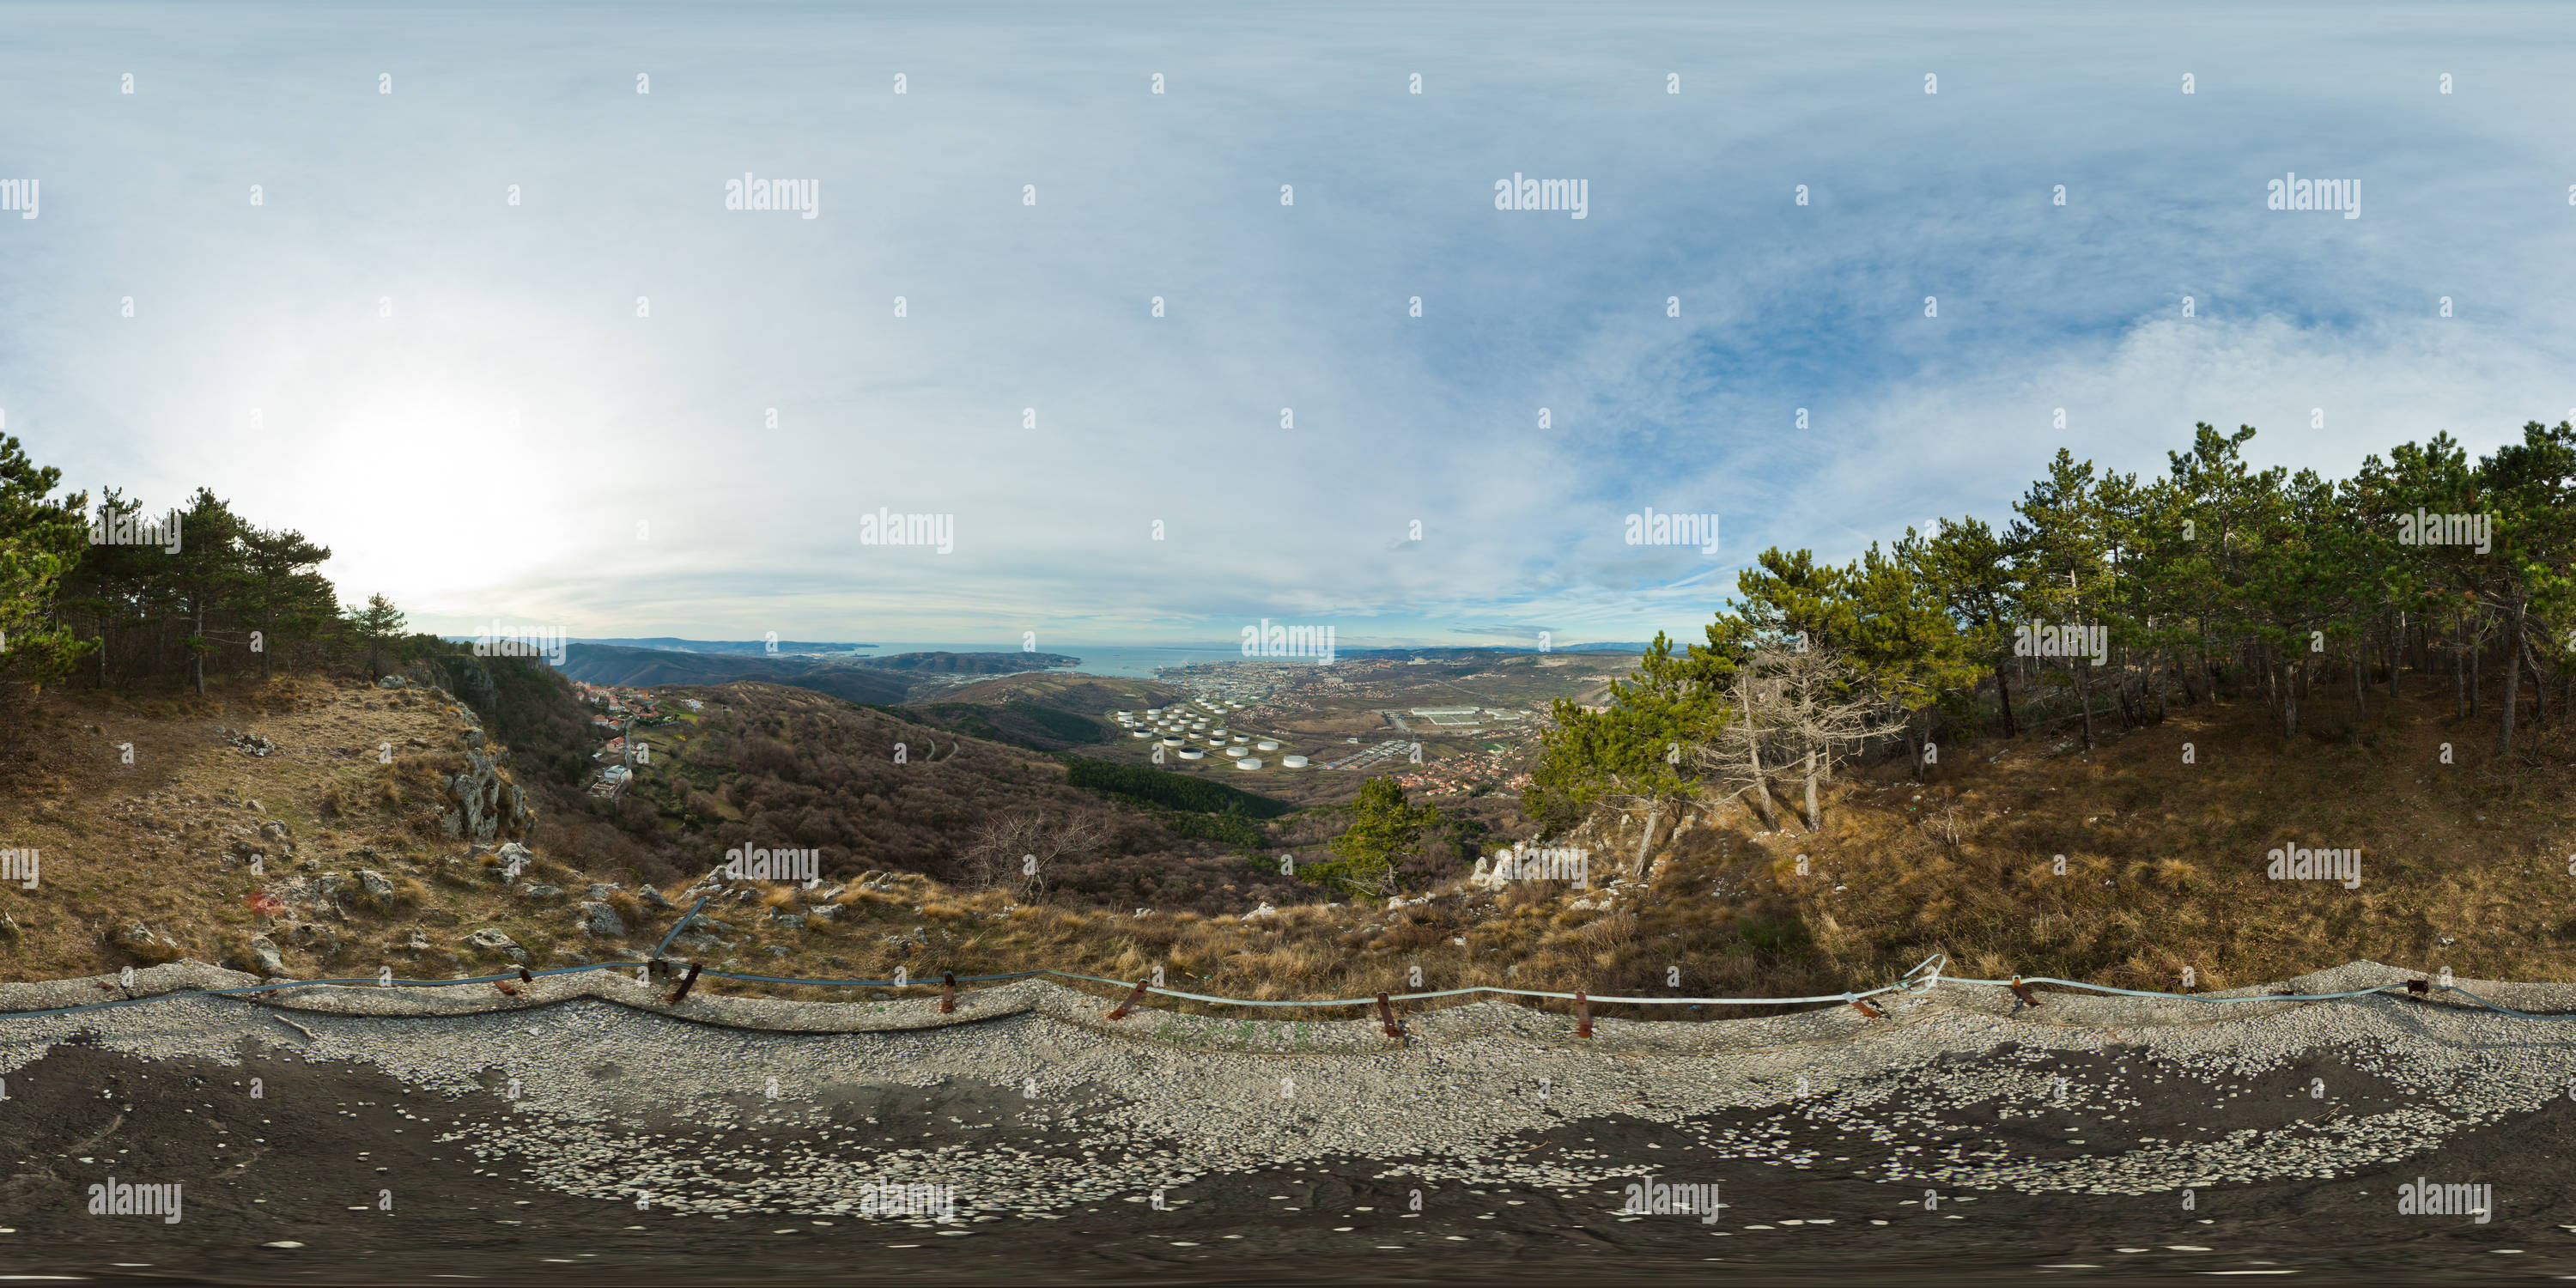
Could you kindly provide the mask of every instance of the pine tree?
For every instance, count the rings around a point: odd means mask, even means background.
[[[15,437],[0,434],[0,687],[19,684],[39,689],[66,674],[86,649],[59,618],[56,600],[62,579],[78,562],[87,542],[81,514],[87,500],[77,493],[55,501],[50,495],[62,478],[57,468],[33,466]]]
[[[1552,705],[1555,727],[1543,735],[1541,755],[1523,809],[1551,833],[1569,829],[1603,806],[1647,806],[1647,824],[1638,862],[1642,866],[1664,811],[1697,788],[1690,754],[1724,714],[1718,687],[1733,665],[1720,624],[1710,626],[1711,647],[1690,646],[1678,652],[1660,631],[1626,681],[1612,681],[1606,710],[1594,712],[1561,698]]]
[[[1904,556],[1928,592],[1956,625],[1960,657],[1984,665],[1994,677],[2005,736],[2018,735],[2010,684],[2013,637],[2023,591],[2017,574],[2021,562],[2014,548],[1981,519],[1943,520],[1935,532],[1912,543]]]
[[[241,605],[252,622],[258,623],[261,679],[271,677],[274,657],[284,637],[310,639],[339,614],[332,586],[313,569],[331,557],[330,550],[307,541],[300,532],[243,525],[242,546],[246,575],[241,588]]]
[[[368,647],[370,676],[383,676],[383,648],[388,642],[401,638],[406,621],[405,617],[388,598],[380,593],[371,595],[363,608],[350,608],[343,616],[353,634]]]
[[[1431,806],[1409,804],[1400,785],[1390,778],[1373,777],[1364,781],[1352,804],[1353,824],[1330,843],[1337,859],[1307,866],[1305,878],[1365,899],[1385,898],[1401,891],[1401,863],[1419,849],[1424,832],[1439,821],[1439,811]]]

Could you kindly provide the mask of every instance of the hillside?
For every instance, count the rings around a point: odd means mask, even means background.
[[[1106,678],[1077,673],[1033,671],[993,678],[942,691],[906,709],[906,716],[954,732],[1043,751],[1055,751],[1100,744],[1125,733],[1105,716],[1115,710],[1142,710],[1181,700],[1182,689],[1153,681]]]
[[[563,674],[590,684],[642,687],[669,685],[714,685],[746,680],[808,688],[853,702],[888,704],[902,701],[912,688],[910,679],[838,660],[801,656],[741,656],[577,643],[566,646]]]
[[[623,686],[714,685],[745,681],[806,688],[859,704],[888,705],[943,688],[951,678],[962,675],[1001,674],[1071,665],[1079,659],[1053,654],[1029,653],[964,654],[932,651],[888,656],[715,653],[577,643],[567,645],[563,673],[586,683]]]
[[[924,873],[945,882],[973,885],[984,879],[973,851],[977,830],[999,818],[1044,817],[1063,827],[1079,821],[1101,834],[1095,853],[1068,856],[1047,872],[1049,884],[1068,898],[1122,905],[1147,898],[1192,905],[1221,895],[1226,885],[1277,887],[1276,895],[1294,898],[1300,890],[1240,861],[1232,847],[1176,835],[1148,814],[1070,785],[1063,763],[1025,749],[953,734],[910,720],[910,709],[857,708],[805,690],[738,683],[720,688],[667,690],[668,697],[700,699],[705,709],[652,732],[654,761],[622,808],[655,810],[651,839],[667,851],[720,858],[724,849],[745,844],[819,849],[828,873],[871,867]]]
[[[568,739],[587,737],[561,686],[540,669],[449,659],[413,673],[460,690],[493,714],[423,686],[384,690],[347,680],[224,686],[205,699],[46,694],[0,796],[10,847],[40,851],[39,887],[0,886],[0,967],[12,978],[70,975],[182,956],[292,974],[432,973],[615,957],[651,947],[730,846],[818,850],[817,889],[758,882],[727,893],[719,921],[675,950],[734,969],[821,975],[1060,967],[1129,978],[1160,964],[1191,985],[1252,997],[1343,996],[1396,986],[1418,965],[1427,983],[1665,992],[1744,994],[1832,992],[1881,980],[1940,950],[1961,974],[2052,974],[2136,987],[2224,987],[2359,958],[2486,977],[2569,979],[2576,911],[2568,771],[2488,760],[2447,694],[2427,690],[2333,738],[2284,742],[2259,703],[2202,704],[2078,752],[2056,735],[1957,745],[1919,786],[1896,761],[1846,775],[1826,791],[1823,830],[1766,830],[1740,804],[1701,804],[1658,841],[1647,881],[1624,880],[1638,838],[1633,821],[1602,814],[1564,841],[1590,850],[1590,889],[1545,881],[1462,883],[1455,860],[1422,866],[1403,910],[1329,904],[1270,860],[1320,857],[1335,817],[1143,794],[1094,767],[948,733],[801,689],[754,684],[678,691],[704,709],[643,731],[653,761],[623,800],[595,800],[563,781]],[[993,889],[973,850],[983,828],[1012,818],[1043,820],[1007,848],[1089,827],[1099,844],[1051,863],[1043,899],[1018,888],[1006,851]],[[2363,852],[2360,886],[2265,878],[2264,851],[2286,843]]]

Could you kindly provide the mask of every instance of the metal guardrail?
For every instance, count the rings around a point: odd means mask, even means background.
[[[1307,1008],[1350,1008],[1482,994],[1573,1001],[1587,1022],[1590,1004],[1722,1006],[1851,1005],[1873,1019],[1884,1013],[1868,1005],[1870,999],[1893,993],[1920,995],[1941,983],[2008,988],[2028,1006],[2041,1004],[2027,986],[2044,984],[2110,995],[2179,1000],[2209,1005],[2338,1001],[2392,992],[2407,994],[2455,993],[2488,1010],[2520,1020],[2576,1021],[2576,1013],[2542,1014],[2505,1007],[2454,985],[2419,979],[2325,994],[2248,994],[2224,996],[2129,989],[2050,977],[2019,977],[2003,980],[1945,976],[1946,957],[1936,953],[1890,984],[1864,991],[1797,997],[1627,997],[1483,986],[1337,999],[1248,999],[1213,995],[1048,968],[987,975],[910,979],[816,979],[766,976],[689,967],[689,980],[702,977],[794,986],[949,989],[959,984],[992,983],[1047,977],[1134,989],[1131,999],[1151,994],[1224,1006]],[[33,1011],[0,1012],[0,1021],[52,1017],[201,996],[242,997],[310,987],[450,987],[605,970],[662,967],[675,970],[681,965],[658,956],[649,960],[602,962],[537,971],[436,980],[392,980],[362,977],[272,981],[238,988],[190,990]]]

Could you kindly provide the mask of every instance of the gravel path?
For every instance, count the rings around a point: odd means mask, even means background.
[[[1591,1257],[1640,1275],[1752,1260],[1775,1274],[1923,1258],[1930,1276],[2004,1267],[2104,1275],[2369,1267],[2384,1276],[2576,1272],[2566,1213],[2571,1031],[2407,996],[2241,1006],[2051,995],[2034,1011],[1997,989],[1945,984],[1872,1022],[1847,1008],[1711,1024],[1599,1021],[1595,1040],[1575,1039],[1568,1019],[1492,1001],[1411,1016],[1400,1047],[1369,1021],[1287,1025],[1141,1011],[1112,1023],[1106,1002],[1038,981],[967,993],[948,1017],[933,1000],[819,1005],[697,995],[675,1013],[630,978],[600,974],[546,978],[511,999],[485,989],[298,989],[269,1004],[196,997],[54,1019],[0,1020],[0,1073],[18,1113],[0,1113],[0,1140],[16,1159],[0,1246],[62,1271],[114,1274],[117,1260],[261,1279],[260,1256],[410,1275],[585,1265],[674,1282],[748,1275],[745,1241],[784,1279],[822,1272],[982,1277],[1215,1273],[1442,1258],[1442,1268],[1544,1277]],[[193,1204],[183,1224],[85,1214],[86,1186],[113,1173],[125,1182],[183,1182]],[[2396,1183],[2491,1184],[2492,1217],[2399,1215]],[[1720,1216],[1621,1213],[1627,1184],[1720,1185]],[[2576,987],[2462,983],[2524,1009],[2576,1009]],[[106,996],[96,980],[0,987],[11,1009]],[[2361,962],[2291,982],[2298,992],[2364,987],[2407,976]],[[136,992],[248,982],[198,965],[142,971]],[[877,1213],[877,1199],[898,1194],[954,1203],[950,1212]],[[773,1258],[784,1238],[818,1246],[816,1262]],[[145,1255],[91,1257],[139,1236],[159,1245]]]

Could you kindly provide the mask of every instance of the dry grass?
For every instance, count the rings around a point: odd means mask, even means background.
[[[769,914],[811,913],[820,896],[782,883],[708,908],[730,926],[709,964],[749,973],[926,980],[1050,968],[1129,981],[1163,970],[1168,987],[1269,1001],[1482,986],[1641,996],[1797,995],[1871,986],[1940,951],[1956,975],[2056,975],[2132,987],[2172,988],[2187,965],[2203,988],[2255,983],[2361,957],[2467,975],[2566,980],[2576,928],[2568,772],[2481,764],[2486,730],[2449,725],[2447,695],[2430,696],[2393,722],[2382,712],[2360,740],[2279,741],[2257,708],[2195,709],[2081,756],[2035,739],[1951,749],[1932,783],[1861,773],[1835,784],[1823,832],[1763,833],[1748,815],[1707,818],[1661,850],[1651,880],[1612,899],[1557,883],[1519,882],[1498,894],[1452,888],[1422,906],[1298,905],[1258,919],[1016,904],[1008,891],[965,893],[907,874],[838,896],[836,917],[785,926]],[[58,705],[46,718],[47,754],[0,789],[1,844],[44,849],[41,890],[0,887],[0,903],[25,933],[0,949],[0,969],[15,979],[98,972],[133,960],[105,940],[110,928],[138,918],[202,960],[243,962],[251,934],[270,933],[296,972],[431,974],[502,964],[459,954],[462,936],[485,925],[509,933],[538,965],[630,957],[656,943],[676,918],[619,891],[608,900],[635,933],[623,944],[584,937],[568,905],[522,902],[435,829],[440,777],[463,764],[453,716],[428,700],[380,701],[372,690],[304,689],[291,703],[275,695]],[[322,872],[384,871],[398,886],[380,905],[353,899],[312,943],[296,943],[248,901],[312,859]],[[2263,851],[2286,841],[2365,851],[2361,888],[2264,879]],[[269,821],[285,825],[299,852],[254,878],[226,844]],[[626,873],[583,873],[545,855],[519,880],[579,889]],[[256,760],[220,744],[212,725],[259,728],[288,750]],[[2434,745],[2454,742],[2464,763],[2440,767]],[[1712,1018],[1723,1012],[1655,1009],[1666,1018]],[[112,752],[125,741],[139,753],[128,768]],[[851,990],[776,990],[847,999]],[[433,949],[402,947],[416,931]]]

